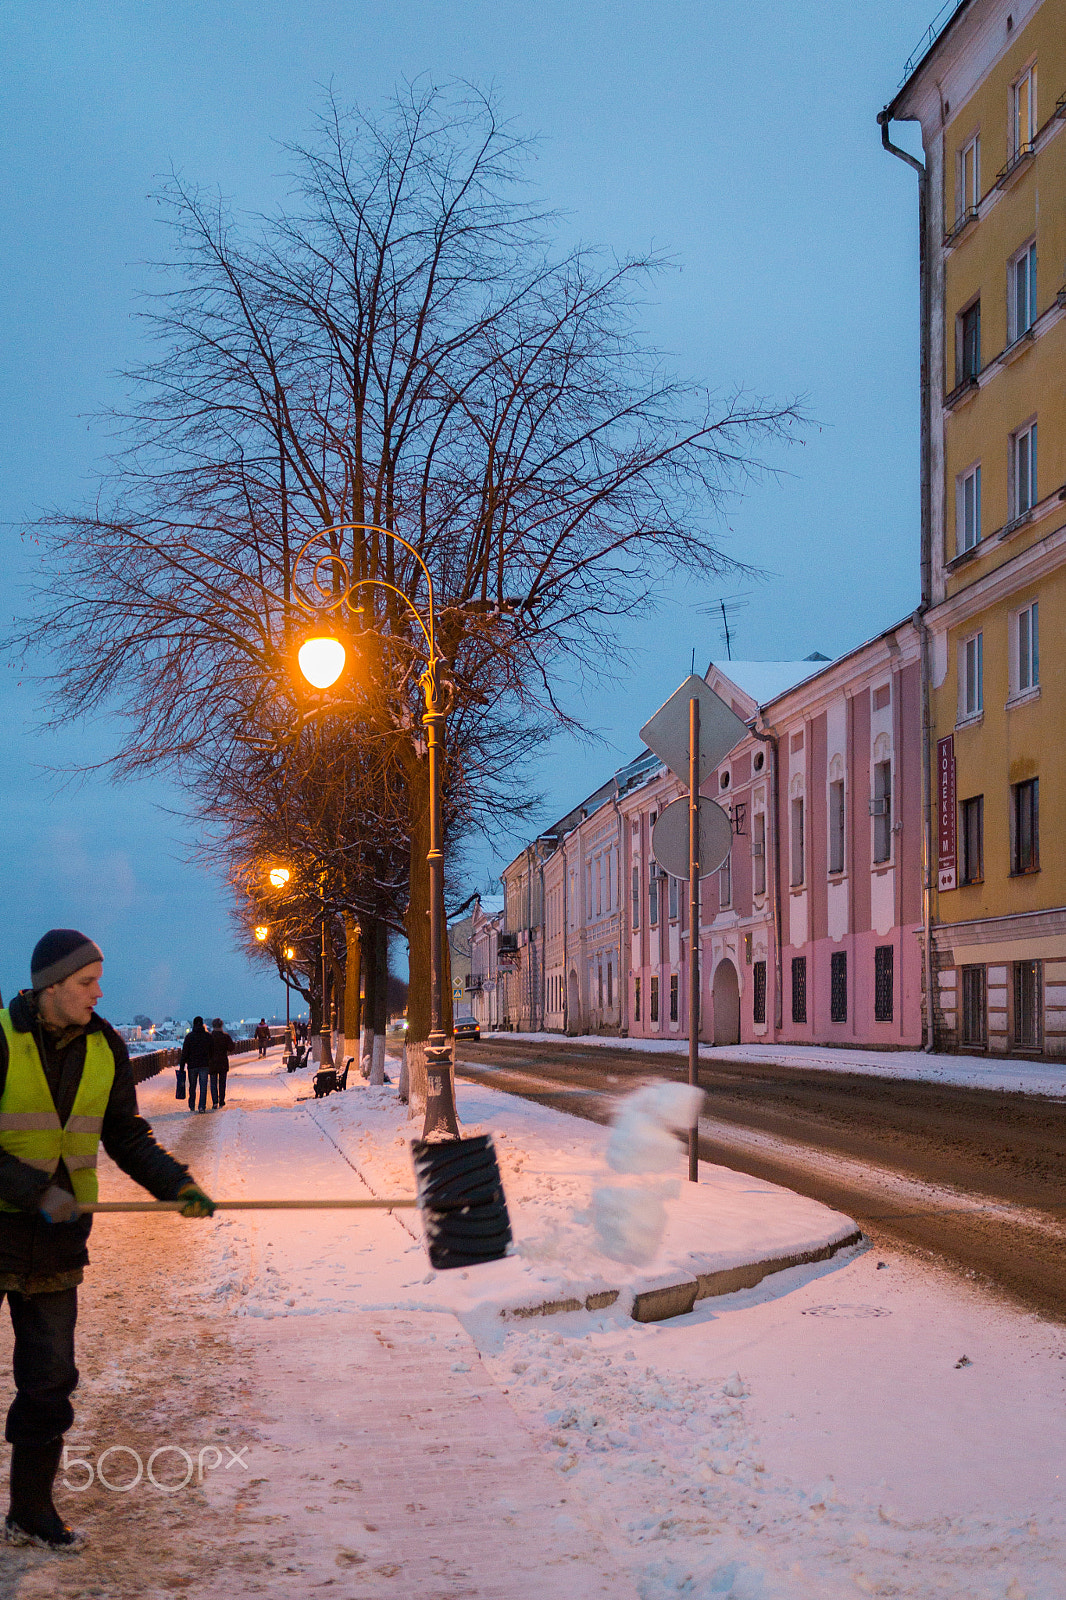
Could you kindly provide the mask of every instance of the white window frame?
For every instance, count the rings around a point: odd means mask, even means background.
[[[1039,665],[1039,601],[1035,599],[1026,606],[1011,614],[1009,628],[1010,660],[1010,688],[1011,700],[1030,696],[1040,688]]]
[[[1011,520],[1016,520],[1028,514],[1038,501],[1037,473],[1038,467],[1038,456],[1037,421],[1033,419],[1011,435],[1009,464]]]
[[[805,885],[805,816],[804,795],[795,793],[790,800],[790,887],[798,889]]]
[[[1011,257],[1008,267],[1008,342],[1012,344],[1031,330],[1037,318],[1037,265],[1036,242],[1034,237]]]
[[[960,220],[968,211],[977,211],[981,199],[980,177],[980,132],[976,132],[966,144],[959,149],[957,157],[956,206],[956,221]],[[970,182],[967,187],[967,158],[972,154]]]
[[[827,821],[828,827],[827,854],[828,872],[830,876],[838,876],[844,872],[846,864],[846,798],[845,779],[830,779],[827,788]],[[834,864],[839,854],[839,865]]]
[[[731,851],[725,857],[719,869],[719,909],[728,909],[732,908],[732,888]]]
[[[1032,62],[1012,84],[1010,92],[1010,126],[1009,137],[1011,156],[1014,160],[1032,146],[1037,129],[1037,78],[1036,63]],[[1023,105],[1027,114],[1023,122]]]
[[[758,810],[753,813],[751,842],[752,860],[752,874],[753,894],[758,897],[765,895],[767,882],[766,865],[766,811]]]
[[[981,541],[981,466],[978,461],[956,477],[956,553],[961,554],[975,548]]]
[[[892,800],[893,772],[892,761],[890,755],[874,762],[871,777],[872,857],[875,866],[883,866],[891,862],[893,854],[893,836]]]
[[[983,715],[983,631],[977,631],[959,642],[958,683],[958,719],[960,723],[977,719]]]

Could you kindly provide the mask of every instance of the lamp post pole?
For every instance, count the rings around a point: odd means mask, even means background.
[[[327,1004],[327,981],[328,977],[326,919],[323,913],[321,936],[321,1053],[320,1069],[333,1066],[331,1039],[330,1014]]]
[[[403,546],[416,561],[427,583],[428,606],[425,618],[404,590],[381,578],[352,579],[344,561],[334,549],[314,563],[312,582],[322,600],[314,601],[293,584],[299,605],[312,614],[338,610],[361,587],[385,588],[397,597],[416,621],[426,645],[426,664],[420,681],[425,703],[423,721],[426,731],[429,798],[429,848],[427,854],[429,901],[430,991],[430,1031],[426,1046],[427,1094],[423,1137],[461,1138],[455,1107],[452,1053],[443,1025],[443,944],[445,929],[441,801],[443,741],[446,706],[439,675],[441,663],[436,644],[434,584],[428,567],[416,548],[394,531],[367,524],[340,524],[320,531],[307,540],[292,563],[294,574],[310,546],[335,534],[354,532],[378,534]],[[344,648],[332,640],[334,658],[340,661],[325,678],[315,678],[303,665],[303,649],[299,654],[304,674],[319,687],[329,687],[343,670]],[[325,1011],[326,955],[323,923],[323,1065],[332,1065]],[[325,567],[330,577],[325,584],[319,575]]]

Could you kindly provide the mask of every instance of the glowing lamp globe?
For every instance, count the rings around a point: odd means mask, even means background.
[[[263,942],[267,939],[269,932],[268,927],[260,925],[255,927],[254,931],[254,935],[257,941]]]
[[[282,867],[275,867],[270,870],[269,875],[269,880],[272,886],[279,888],[283,887],[290,881],[290,874],[289,869]]]
[[[301,671],[309,683],[315,688],[325,689],[333,685],[340,676],[345,664],[346,654],[343,644],[333,637],[321,636],[307,639],[299,649],[298,660]]]
[[[284,956],[287,961],[292,961],[295,956],[295,950],[291,947],[286,947],[284,951]]]

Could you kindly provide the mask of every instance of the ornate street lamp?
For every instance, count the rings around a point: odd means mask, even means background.
[[[430,1032],[426,1047],[427,1099],[423,1136],[460,1137],[454,1098],[451,1051],[443,1026],[443,977],[444,895],[440,786],[445,709],[439,678],[441,663],[436,644],[434,587],[431,574],[419,552],[399,534],[373,525],[345,523],[321,530],[306,541],[293,562],[293,591],[302,609],[315,616],[336,611],[362,587],[384,588],[398,597],[416,621],[428,648],[420,681],[425,703],[423,722],[426,729],[429,790],[429,848],[427,853],[430,909]],[[346,563],[332,548],[315,558],[311,580],[320,599],[314,599],[298,587],[294,576],[310,547],[337,534],[354,532],[378,534],[403,546],[417,562],[427,582],[428,604],[426,617],[399,587],[380,578],[352,579]],[[346,653],[343,644],[324,629],[307,636],[298,653],[299,666],[309,684],[324,690],[336,682],[344,668]],[[323,925],[323,1002],[325,993],[325,929]],[[328,584],[319,577],[324,567],[328,573]]]

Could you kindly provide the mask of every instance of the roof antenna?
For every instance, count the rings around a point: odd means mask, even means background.
[[[695,645],[692,648],[692,654],[690,671],[690,675],[695,675]]]

